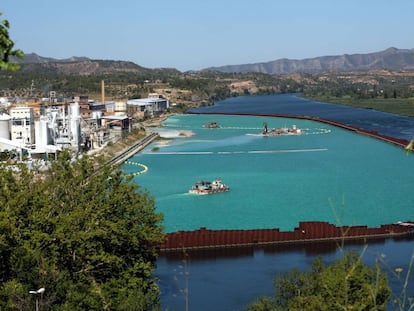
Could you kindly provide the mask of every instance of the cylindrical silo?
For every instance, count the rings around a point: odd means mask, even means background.
[[[47,124],[47,117],[43,116],[40,116],[39,121],[35,121],[35,139],[36,147],[37,149],[46,148],[49,142],[49,130]]]
[[[0,114],[0,137],[6,139],[10,140],[10,122],[11,118],[9,115],[5,114]]]
[[[70,126],[71,140],[72,148],[77,151],[79,151],[80,144],[81,140],[80,116],[80,109],[79,104],[76,102],[71,104],[70,109]]]

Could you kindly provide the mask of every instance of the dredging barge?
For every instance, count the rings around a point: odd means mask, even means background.
[[[203,195],[218,193],[230,191],[230,187],[222,183],[221,179],[217,179],[211,182],[207,181],[199,181],[194,184],[188,192],[192,194]]]
[[[263,128],[262,135],[267,137],[268,136],[275,136],[294,135],[301,135],[303,134],[302,130],[297,128],[296,125],[291,126],[293,127],[287,128],[289,127],[275,128],[269,129],[266,122],[263,124]]]

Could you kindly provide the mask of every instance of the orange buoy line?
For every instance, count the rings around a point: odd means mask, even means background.
[[[142,168],[142,170],[140,171],[131,173],[131,175],[136,176],[136,175],[140,175],[146,173],[148,171],[148,167],[145,165],[141,163],[132,161],[126,161],[125,164],[127,164],[137,166]]]

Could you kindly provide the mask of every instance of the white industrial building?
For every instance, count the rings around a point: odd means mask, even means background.
[[[125,132],[129,132],[131,128],[130,119],[126,114],[128,103],[112,102],[88,104],[88,112],[87,117],[81,117],[81,106],[77,100],[70,103],[59,103],[55,102],[50,106],[36,106],[27,104],[9,107],[9,114],[0,114],[0,152],[7,151],[15,151],[21,158],[48,158],[48,154],[57,152],[65,149],[69,149],[74,152],[102,147],[108,142],[122,138]],[[161,98],[152,98],[148,100],[131,101],[133,106],[151,115],[161,112],[168,108],[168,100]]]
[[[46,108],[35,122],[34,117],[33,108],[25,106],[18,106],[10,109],[10,115],[4,114],[0,115],[0,151],[17,149],[21,153],[24,149],[31,155],[35,154],[54,153],[65,148],[71,149],[76,152],[80,151],[80,147],[82,142],[81,131],[81,119],[79,113],[79,103],[72,103],[68,106],[64,105],[55,107]]]
[[[114,110],[114,114],[118,116],[125,116],[127,111],[127,103],[124,101],[120,102],[115,102]]]
[[[11,120],[11,125],[10,129],[11,133],[11,140],[13,141],[20,142],[24,145],[28,147],[33,146],[35,137],[34,116],[33,110],[31,107],[23,106],[17,106],[9,109]]]
[[[80,150],[80,145],[82,141],[81,136],[81,129],[80,125],[81,121],[79,111],[79,105],[76,101],[75,103],[71,103],[67,110],[65,106],[52,107],[46,109],[44,115],[39,116],[39,121],[36,121],[36,149],[41,150],[47,149],[52,145],[59,148],[57,149],[68,148],[76,152]]]
[[[36,127],[38,122],[36,121],[34,125],[27,121],[26,109],[21,109],[23,107],[16,107],[20,109],[11,109],[11,114],[14,115],[14,120],[10,115],[4,114],[0,114],[0,151],[7,151],[16,150],[18,153],[18,157],[21,161],[24,153],[25,154],[30,157],[34,157],[35,154],[40,154],[55,153],[61,148],[51,145],[47,145],[46,142],[44,147],[38,148],[34,141],[41,141],[41,138],[38,138],[38,133],[42,133],[42,131],[37,131]],[[35,138],[33,141],[32,137],[23,135],[23,134],[27,132],[33,133],[31,132],[35,131]],[[21,131],[22,135],[19,135]],[[45,122],[44,126],[46,126]]]
[[[127,101],[127,107],[128,115],[133,116],[139,116],[140,114],[144,116],[153,116],[165,112],[169,107],[169,101],[164,98],[154,96],[142,99],[133,99]]]

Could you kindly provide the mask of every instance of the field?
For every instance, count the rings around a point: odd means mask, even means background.
[[[339,98],[335,97],[325,96],[323,97],[312,97],[313,100],[332,103],[339,104],[368,109],[374,109],[374,110],[386,112],[413,117],[414,117],[414,98],[385,98],[363,99],[357,99],[349,97],[344,96]]]

